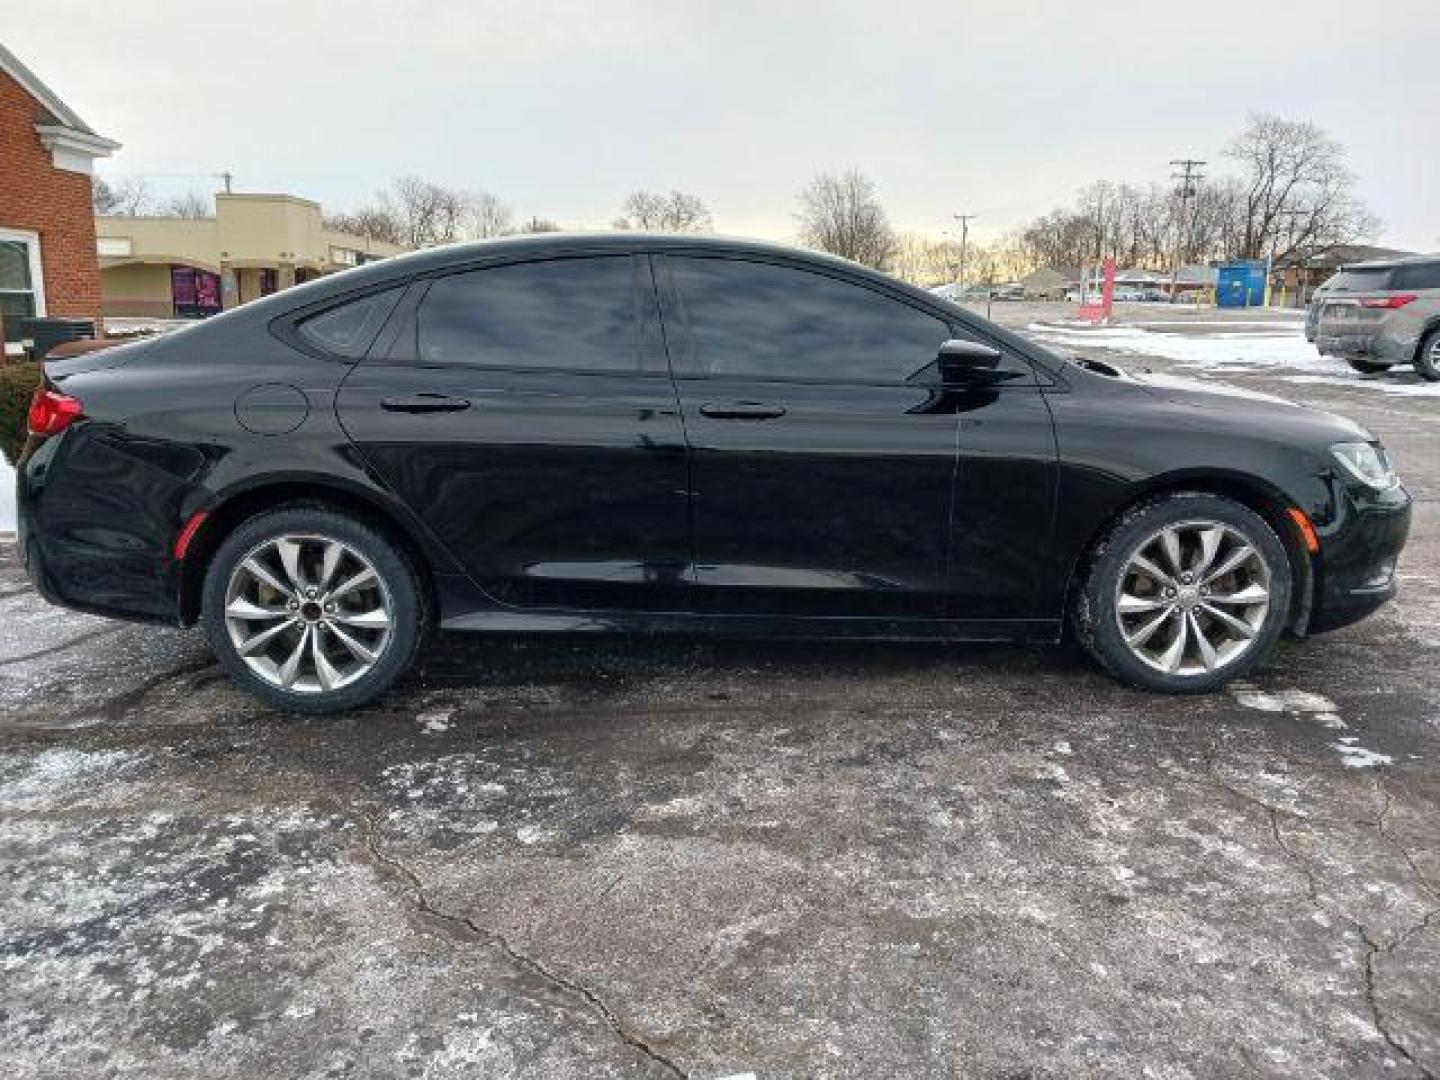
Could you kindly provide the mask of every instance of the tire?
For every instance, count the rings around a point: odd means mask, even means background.
[[[1388,371],[1393,365],[1386,363],[1380,363],[1354,358],[1347,358],[1347,362],[1352,369],[1363,374],[1378,374]]]
[[[208,569],[203,590],[201,622],[213,650],[240,687],[278,710],[326,714],[356,707],[380,695],[409,669],[433,622],[427,591],[409,554],[372,525],[339,511],[321,507],[289,506],[260,514],[243,522],[221,543]]]
[[[1287,622],[1293,578],[1285,548],[1270,525],[1254,511],[1230,499],[1196,491],[1161,495],[1127,511],[1098,542],[1076,588],[1071,614],[1073,630],[1083,647],[1114,676],[1133,686],[1168,693],[1212,692],[1267,659]],[[1195,573],[1214,534],[1208,573],[1223,570],[1232,559],[1243,558],[1236,569],[1207,581],[1204,573]],[[1176,573],[1160,535],[1168,528],[1178,539],[1181,571]],[[1173,585],[1169,596],[1158,579],[1136,568],[1135,557],[1144,558]],[[1184,629],[1178,664],[1171,664],[1174,643]],[[1265,602],[1244,603],[1257,587],[1266,594]],[[1123,586],[1126,599],[1123,610],[1119,599]],[[1226,614],[1239,627],[1220,620]],[[1203,634],[1207,652],[1196,634]]]
[[[1416,354],[1414,368],[1421,377],[1431,382],[1440,382],[1440,327],[1425,336]]]

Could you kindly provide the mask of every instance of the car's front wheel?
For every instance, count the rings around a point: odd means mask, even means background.
[[[261,514],[242,523],[222,542],[209,567],[204,588],[202,624],[216,654],[242,688],[280,709],[317,713],[337,711],[360,705],[383,692],[410,666],[428,627],[427,596],[411,558],[397,545],[373,526],[328,508],[296,506]]]
[[[1132,685],[1167,692],[1202,692],[1216,689],[1266,659],[1283,629],[1290,607],[1291,569],[1282,542],[1262,516],[1232,500],[1205,493],[1174,493],[1151,500],[1124,514],[1099,543],[1077,591],[1072,616],[1078,640],[1111,672]]]

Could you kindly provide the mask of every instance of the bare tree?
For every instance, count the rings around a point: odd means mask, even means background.
[[[913,232],[898,234],[894,255],[890,265],[892,272],[902,279],[915,285],[928,288],[955,281],[958,272],[959,246],[954,240],[936,238]],[[974,244],[970,246],[972,255],[977,249]]]
[[[374,205],[347,212],[326,216],[325,227],[338,231],[398,245],[402,245],[404,241],[404,228],[399,219],[385,207]]]
[[[511,210],[494,195],[486,192],[479,192],[467,195],[464,216],[464,233],[471,238],[482,239],[505,235],[513,230],[513,215]]]
[[[879,269],[884,269],[896,253],[897,239],[878,200],[873,183],[856,169],[840,174],[819,174],[799,195],[800,209],[796,216],[802,241],[812,247]]]
[[[1288,120],[1270,114],[1252,115],[1246,130],[1227,147],[1226,155],[1242,165],[1244,186],[1241,210],[1243,224],[1238,255],[1257,259],[1271,252],[1284,256],[1293,248],[1316,244],[1349,242],[1374,230],[1378,224],[1354,196],[1354,176],[1345,164],[1343,148],[1314,123]]]
[[[153,202],[148,185],[142,177],[124,177],[112,182],[96,175],[92,185],[92,199],[95,213],[100,215],[123,216],[138,216],[148,212]]]
[[[193,189],[182,194],[171,197],[162,204],[159,210],[160,215],[193,220],[207,219],[214,217],[214,205],[212,197]]]
[[[452,242],[460,238],[467,210],[467,201],[464,193],[415,176],[411,175],[397,178],[386,191],[380,192],[379,205],[395,218],[400,225],[401,243],[405,246],[418,249]]]
[[[624,202],[621,214],[613,223],[615,228],[623,230],[641,230],[688,233],[709,231],[712,227],[711,215],[705,203],[697,197],[674,189],[668,194],[654,193],[641,190],[631,194]]]
[[[561,227],[551,219],[539,216],[533,216],[519,226],[518,232],[525,234],[535,234],[559,232]]]

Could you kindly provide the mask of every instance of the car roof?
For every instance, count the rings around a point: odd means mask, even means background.
[[[1364,270],[1375,270],[1392,269],[1410,265],[1440,263],[1440,254],[1431,254],[1382,259],[1343,264],[1339,271]]]
[[[778,258],[822,270],[831,269],[907,295],[930,306],[963,315],[965,310],[947,299],[850,260],[822,252],[764,240],[711,234],[690,234],[614,231],[608,232],[531,234],[449,244],[401,254],[321,277],[234,309],[237,313],[251,308],[269,318],[287,311],[296,311],[353,293],[375,291],[422,276],[500,260],[646,252]]]
[[[709,234],[658,233],[634,231],[610,231],[606,232],[562,232],[530,234],[448,244],[407,253],[366,265],[363,270],[373,270],[377,277],[405,276],[511,256],[613,252],[618,253],[641,250],[663,253],[668,250],[702,251],[720,254],[747,254],[797,258],[865,274],[875,273],[860,264],[830,254],[779,243],[744,237]]]

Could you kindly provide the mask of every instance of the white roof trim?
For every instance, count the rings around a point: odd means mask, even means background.
[[[35,129],[43,144],[49,149],[61,148],[78,152],[87,153],[93,157],[108,156],[121,145],[117,142],[97,135],[92,132],[81,132],[73,128],[54,125],[36,125]]]
[[[49,112],[59,123],[45,126],[53,130],[62,128],[67,129],[77,138],[86,136],[95,141],[94,148],[100,153],[99,146],[104,146],[103,154],[118,148],[119,144],[100,136],[1,43],[0,46],[0,70],[11,77]]]

